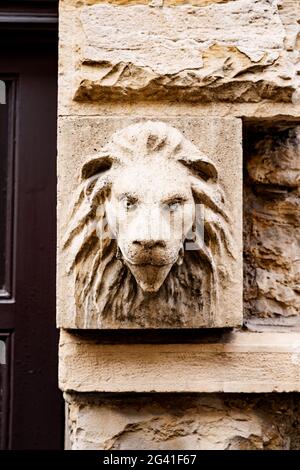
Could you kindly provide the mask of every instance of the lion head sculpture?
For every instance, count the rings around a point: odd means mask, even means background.
[[[201,152],[176,129],[162,122],[147,121],[134,124],[114,133],[102,151],[89,158],[83,166],[81,172],[82,182],[68,223],[64,248],[72,251],[70,272],[74,273],[76,306],[84,315],[86,328],[95,323],[99,326],[148,327],[209,326],[212,322],[217,305],[219,276],[225,277],[223,256],[232,256],[224,196],[218,183],[218,174],[214,163]],[[197,207],[204,207],[203,220],[197,221]]]

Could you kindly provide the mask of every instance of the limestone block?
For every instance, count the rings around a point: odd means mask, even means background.
[[[89,398],[82,396],[68,395],[69,409],[69,425],[72,449],[107,450],[170,450],[174,449],[187,450],[277,450],[299,449],[299,398],[295,396],[266,396],[262,395],[237,397],[236,395],[202,395],[198,396],[184,395],[162,395],[154,397],[108,398]]]
[[[73,98],[81,103],[130,100],[160,100],[194,102],[258,102],[262,100],[291,103],[296,98],[299,81],[299,53],[297,41],[299,26],[300,5],[298,1],[286,2],[278,6],[278,1],[261,0],[209,1],[192,1],[191,5],[171,0],[162,7],[154,7],[144,4],[133,4],[123,5],[98,2],[61,2],[60,19],[60,107],[71,106]]]
[[[252,145],[246,142],[248,179],[246,185],[244,203],[245,207],[244,242],[245,270],[245,316],[250,324],[257,323],[272,326],[278,325],[293,326],[299,326],[300,320],[300,263],[299,259],[300,245],[300,204],[299,200],[300,180],[300,128],[286,123],[283,129],[274,127],[264,129],[256,128],[250,138]]]
[[[94,339],[83,338],[62,331],[60,345],[60,388],[65,391],[88,392],[110,392],[114,393],[135,392],[146,393],[155,392],[159,393],[174,392],[198,392],[260,393],[300,391],[300,333],[258,333],[244,332],[226,333],[213,340],[199,342],[194,344],[102,344]]]
[[[174,328],[236,326],[242,323],[242,269],[241,222],[242,216],[241,125],[238,119],[209,119],[183,118],[155,121],[127,118],[66,118],[60,119],[58,175],[58,295],[58,325],[65,328]],[[139,203],[145,196],[152,215],[152,207],[168,207],[173,215],[172,234],[182,226],[180,220],[176,218],[186,206],[196,211],[200,207],[202,213],[191,215],[190,228],[195,225],[191,252],[186,241],[192,237],[184,231],[174,238],[175,242],[165,235],[151,247],[145,244],[145,236],[140,234],[141,227],[160,228],[160,220],[152,220]],[[118,229],[114,228],[111,212],[119,200],[118,191],[127,196],[134,191],[136,200],[133,205],[132,223],[139,222],[129,237],[127,224],[123,235],[120,219]],[[175,190],[177,200],[168,206]],[[120,134],[114,134],[118,129],[124,129]],[[132,164],[126,155],[132,154]],[[134,143],[129,153],[131,139]],[[133,236],[143,241],[134,241]],[[82,182],[79,176],[83,172]]]

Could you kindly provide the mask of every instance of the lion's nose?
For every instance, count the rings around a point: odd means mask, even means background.
[[[165,241],[161,240],[134,240],[133,243],[135,245],[145,249],[162,248],[164,248],[166,245]]]

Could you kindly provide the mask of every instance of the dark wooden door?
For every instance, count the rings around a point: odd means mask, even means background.
[[[55,2],[10,2],[0,4],[0,258],[0,449],[62,449],[63,408],[61,394],[58,389],[57,372],[57,351],[58,335],[55,325],[55,310],[56,192],[56,129],[57,89],[57,20]]]

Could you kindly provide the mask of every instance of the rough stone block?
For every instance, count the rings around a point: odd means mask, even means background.
[[[184,395],[164,395],[148,397],[137,396],[129,398],[90,398],[70,395],[66,397],[69,403],[69,426],[72,449],[117,450],[166,450],[179,449],[183,451],[194,450],[299,450],[299,396],[295,395],[274,396],[270,395],[245,396],[222,395],[202,395],[198,396]]]
[[[160,100],[194,102],[258,102],[262,100],[291,103],[296,98],[299,81],[299,52],[297,46],[298,22],[300,9],[298,1],[284,1],[280,9],[277,3],[267,0],[203,1],[179,2],[171,0],[162,7],[159,2],[153,6],[138,4],[120,5],[116,2],[108,3],[88,1],[76,2],[72,1],[61,3],[60,30],[61,41],[60,92],[60,105],[70,103],[74,99],[82,103],[107,101],[142,100],[155,101]],[[193,3],[181,5],[177,3]]]
[[[283,121],[281,125],[263,124],[246,127],[245,138],[246,171],[244,206],[244,250],[245,268],[244,297],[245,317],[249,326],[254,327],[299,326],[300,322],[300,210],[299,196],[300,182],[300,127]]]

